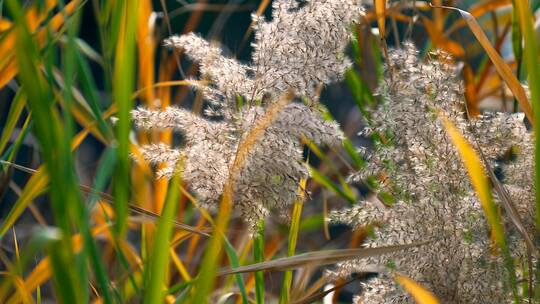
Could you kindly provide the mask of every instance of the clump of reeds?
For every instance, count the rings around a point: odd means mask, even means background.
[[[401,252],[341,264],[336,275],[359,272],[367,272],[376,265],[400,271],[436,294],[442,303],[503,303],[512,300],[510,287],[504,284],[506,271],[501,257],[493,254],[489,228],[483,217],[483,209],[470,181],[456,148],[446,132],[441,117],[446,116],[472,142],[477,144],[478,153],[482,153],[491,166],[495,166],[495,161],[512,147],[521,146],[528,151],[531,137],[526,128],[521,114],[489,113],[468,121],[462,86],[451,64],[443,62],[449,59],[440,52],[431,55],[432,59],[426,62],[419,61],[417,49],[410,43],[406,43],[404,49],[390,50],[385,79],[378,91],[383,101],[369,115],[369,128],[362,133],[374,135],[376,142],[373,150],[367,153],[367,168],[352,175],[351,180],[358,181],[373,177],[377,180],[376,190],[391,193],[395,201],[389,206],[379,201],[364,201],[350,209],[331,212],[331,221],[345,223],[357,227],[371,225],[375,232],[366,243],[367,248],[429,241],[424,245]],[[365,284],[357,302],[362,303],[413,303],[412,298],[397,287],[391,278],[383,275]],[[516,169],[530,172],[525,163],[529,156],[523,155],[511,165],[503,165],[512,183],[512,194],[532,189],[529,174],[516,175]],[[532,196],[516,197],[523,217],[531,224]],[[524,246],[514,248],[515,254],[524,253]]]

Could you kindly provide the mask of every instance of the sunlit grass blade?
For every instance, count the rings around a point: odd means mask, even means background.
[[[22,193],[13,206],[10,210],[8,214],[3,220],[0,226],[0,238],[2,238],[19,217],[26,209],[33,199],[44,192],[48,184],[48,180],[46,172],[44,167],[41,167],[36,174],[33,175],[27,183]]]
[[[170,238],[172,233],[173,221],[176,215],[180,193],[180,176],[174,176],[169,183],[169,188],[167,192],[167,196],[158,226],[156,231],[154,245],[151,254],[149,267],[147,268],[149,280],[147,288],[144,294],[144,303],[161,303],[165,295],[165,287],[167,271],[169,264],[169,256]]]
[[[446,8],[458,11],[464,19],[472,32],[486,52],[500,76],[505,82],[516,98],[521,108],[526,115],[530,122],[534,125],[534,114],[524,89],[508,65],[492,46],[490,41],[474,17],[469,13],[460,9],[452,7],[443,7]]]
[[[321,266],[333,264],[344,260],[364,258],[383,255],[425,245],[429,243],[428,242],[391,246],[371,248],[345,249],[327,250],[310,252],[289,257],[280,258],[275,260],[243,266],[234,269],[230,268],[219,271],[218,275],[221,276],[240,273],[246,273],[258,271],[282,271],[309,266]]]
[[[386,0],[374,0],[375,11],[377,19],[377,23],[381,40],[385,40],[386,27],[385,29],[386,11]]]
[[[404,287],[404,288],[414,299],[418,304],[438,304],[439,302],[433,293],[429,291],[413,280],[405,276],[395,272],[394,277],[397,282]]]
[[[509,280],[514,296],[515,303],[518,299],[515,271],[509,249],[507,245],[504,231],[503,222],[500,216],[496,205],[493,200],[491,190],[480,158],[472,147],[452,123],[443,114],[439,114],[442,120],[444,126],[449,136],[457,150],[466,168],[472,184],[483,208],[488,224],[491,229],[497,245],[500,249],[503,255],[508,272]]]
[[[300,199],[296,201],[293,207],[292,217],[289,231],[288,240],[288,248],[287,255],[291,256],[295,255],[296,248],[301,221],[301,217],[303,206],[304,190],[306,186],[307,179],[302,179],[300,183],[300,189],[298,190],[301,194]],[[290,303],[290,291],[292,283],[293,275],[292,271],[287,271],[284,275],[280,296],[280,303]]]

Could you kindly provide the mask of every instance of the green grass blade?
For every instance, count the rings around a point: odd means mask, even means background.
[[[533,19],[528,1],[515,1],[515,8],[517,11],[519,22],[524,40],[524,59],[526,63],[529,87],[531,92],[531,100],[535,117],[540,117],[540,66],[538,58],[539,52],[538,44],[535,31],[533,25]],[[540,133],[535,128],[535,189],[540,189]],[[536,197],[536,222],[537,230],[540,231],[540,196],[537,192]]]
[[[294,203],[291,224],[288,239],[288,249],[287,253],[289,257],[295,255],[296,250],[296,246],[301,222],[301,216],[303,204],[303,200],[299,200]],[[289,270],[285,272],[282,284],[279,303],[281,304],[285,304],[290,302],[290,291],[292,283],[293,276],[293,272]],[[302,180],[301,187],[305,188],[305,180]]]
[[[149,282],[144,298],[144,303],[150,304],[155,303],[162,303],[165,295],[164,290],[166,276],[169,263],[169,248],[173,225],[173,221],[176,215],[180,190],[180,178],[176,176],[171,179],[168,189],[166,200],[163,209],[160,221],[159,221],[155,235],[155,240],[151,255],[148,271]]]
[[[257,233],[253,241],[254,243],[254,259],[256,263],[264,262],[264,247],[265,225],[264,220],[259,223]],[[265,289],[264,274],[261,270],[255,273],[255,288],[256,300],[257,304],[264,304],[265,297],[264,292],[265,294]]]
[[[97,121],[99,130],[104,134],[106,138],[110,138],[110,134],[112,133],[110,129],[103,119],[98,100],[99,100],[97,93],[98,91],[97,86],[90,71],[90,67],[84,58],[80,53],[77,53],[77,58],[78,72],[81,89],[84,95],[87,99],[91,110],[94,117]]]
[[[119,235],[123,235],[125,232],[127,221],[129,193],[129,183],[130,177],[129,170],[129,133],[131,128],[130,111],[132,107],[132,101],[131,97],[134,88],[135,74],[135,36],[136,24],[138,13],[138,0],[122,0],[116,2],[118,8],[112,13],[114,14],[112,30],[114,32],[118,31],[118,40],[109,41],[110,45],[116,45],[114,70],[113,79],[113,99],[116,104],[118,111],[118,121],[116,125],[116,139],[118,147],[117,152],[117,164],[115,175],[114,193],[115,197],[116,230]]]
[[[224,238],[225,249],[230,262],[233,268],[234,267],[239,267],[240,265],[239,259],[233,246],[229,241],[227,238]],[[242,299],[242,304],[247,304],[249,303],[243,278],[241,274],[236,274],[235,277],[238,286]]]
[[[356,202],[356,198],[348,191],[346,191],[332,181],[327,177],[322,174],[315,168],[310,166],[310,172],[311,176],[316,182],[335,193],[340,196],[344,198],[351,203],[351,204]]]
[[[24,109],[26,102],[24,95],[21,90],[19,90],[13,100],[9,110],[7,118],[0,137],[0,155],[6,146],[15,127]]]

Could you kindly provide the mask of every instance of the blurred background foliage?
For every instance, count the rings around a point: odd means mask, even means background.
[[[301,303],[317,301],[325,297],[324,286],[330,283],[339,287],[332,295],[335,302],[350,302],[359,284],[325,281],[316,258],[295,272],[265,271],[264,265],[248,274],[218,277],[199,275],[201,260],[214,226],[212,216],[192,205],[192,197],[179,180],[156,180],[148,164],[130,162],[129,154],[138,155],[136,143],[160,142],[181,144],[182,138],[167,131],[137,133],[131,130],[129,111],[138,103],[154,109],[174,105],[190,108],[200,114],[202,106],[201,96],[180,80],[197,75],[197,67],[186,60],[182,54],[162,47],[162,40],[171,35],[194,31],[224,46],[226,54],[247,62],[250,58],[252,33],[250,13],[270,16],[271,0],[186,1],[180,0],[0,0],[0,246],[0,303],[83,303],[146,302],[189,303],[194,294],[191,287],[199,277],[208,287],[212,303],[261,302],[265,299]],[[348,138],[341,149],[322,150],[310,144],[306,151],[313,178],[306,183],[306,203],[294,205],[291,224],[267,220],[259,236],[252,239],[239,218],[234,214],[224,236],[225,254],[218,259],[218,267],[234,267],[312,251],[358,247],[368,231],[351,232],[346,226],[328,226],[324,218],[328,211],[352,204],[369,191],[366,185],[349,185],[344,180],[349,173],[362,167],[363,161],[356,149],[370,144],[356,135],[363,128],[365,109],[378,101],[373,93],[381,76],[386,49],[398,47],[406,40],[413,40],[424,55],[437,47],[451,53],[460,65],[469,109],[474,115],[485,109],[516,111],[519,104],[464,18],[454,11],[436,7],[442,5],[458,7],[467,11],[478,21],[489,41],[520,80],[524,81],[528,73],[521,43],[522,32],[512,0],[488,1],[413,1],[367,1],[367,16],[355,29],[349,53],[355,64],[343,82],[323,89],[321,99],[329,111],[328,115],[340,122]],[[537,12],[540,1],[530,1],[531,12]],[[538,37],[538,22],[534,22],[535,33]]]

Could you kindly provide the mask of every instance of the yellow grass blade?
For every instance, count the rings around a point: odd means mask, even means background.
[[[472,184],[479,199],[491,230],[491,235],[502,252],[506,267],[508,271],[508,279],[511,286],[515,301],[518,300],[515,269],[513,265],[513,261],[506,243],[504,231],[503,222],[496,206],[492,198],[489,182],[480,158],[472,147],[453,124],[445,116],[440,113],[441,120],[449,136],[457,150],[468,172]]]
[[[484,170],[481,160],[474,149],[460,133],[450,120],[441,114],[440,115],[444,126],[449,136],[461,157],[466,168],[472,184],[482,205],[483,209],[498,245],[504,250],[506,246],[502,222],[497,211],[497,208],[493,202],[489,182]]]
[[[427,290],[415,281],[409,278],[398,273],[394,273],[394,277],[397,282],[404,287],[404,288],[414,299],[418,304],[438,304],[439,302],[433,293]]]
[[[519,81],[513,73],[511,69],[491,44],[488,38],[474,17],[469,12],[456,8],[452,7],[440,6],[444,8],[458,11],[466,22],[472,32],[486,52],[501,77],[509,87],[519,104],[521,108],[534,127],[534,118],[532,108],[526,95],[525,91]]]
[[[44,283],[49,280],[52,274],[52,267],[50,263],[50,258],[46,257],[39,262],[33,269],[31,273],[27,276],[23,283],[21,283],[26,291],[31,292]],[[73,236],[72,243],[73,241],[73,252],[79,252],[82,248],[82,239],[79,233]],[[100,234],[108,228],[109,224],[105,224],[99,226],[92,229],[92,234],[95,236]],[[18,294],[15,294],[5,303],[9,304],[21,302]]]

